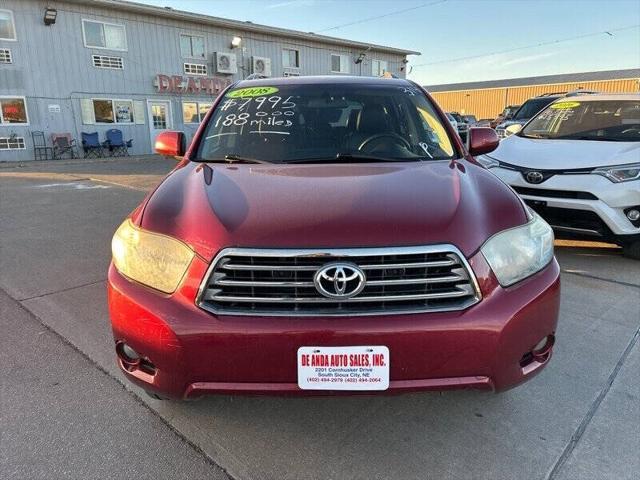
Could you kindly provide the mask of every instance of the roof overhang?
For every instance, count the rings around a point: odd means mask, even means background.
[[[420,55],[420,52],[355,41],[293,30],[257,24],[248,21],[244,22],[179,10],[167,7],[160,7],[120,0],[65,0],[72,3],[81,4],[87,7],[91,6],[152,16],[196,23],[204,25],[234,29],[240,31],[274,35],[287,38],[309,41],[314,41],[346,47],[366,50],[370,49],[381,52],[404,56],[409,55]]]

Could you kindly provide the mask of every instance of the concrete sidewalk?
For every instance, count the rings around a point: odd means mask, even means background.
[[[77,478],[94,479],[120,478],[227,479],[227,475],[127,391],[115,380],[41,323],[30,313],[0,290],[0,328],[1,332],[0,371],[2,386],[0,401],[0,475],[4,480]]]

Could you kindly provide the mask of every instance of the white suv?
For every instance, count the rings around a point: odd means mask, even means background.
[[[488,155],[480,156],[478,160],[519,193],[526,203],[535,210],[553,226],[559,236],[581,237],[612,242],[622,246],[626,255],[640,260],[640,94],[595,95],[562,98],[552,103],[534,117],[516,134],[502,140],[498,149]]]

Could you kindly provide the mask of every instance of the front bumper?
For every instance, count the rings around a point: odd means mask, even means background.
[[[489,169],[506,183],[516,189],[525,188],[529,193],[519,195],[559,232],[572,233],[614,241],[625,241],[625,238],[632,239],[640,235],[640,227],[635,226],[625,215],[625,209],[640,205],[640,181],[621,183],[614,183],[602,176],[593,174],[557,174],[539,184],[529,184],[519,171],[496,167]],[[557,192],[563,195],[574,193],[588,193],[593,195],[596,199],[580,198],[558,198],[549,195],[548,191]],[[595,225],[584,224],[588,216],[580,212],[588,212],[597,216]],[[555,210],[545,215],[545,208]]]
[[[188,398],[210,393],[325,394],[333,392],[301,391],[297,385],[296,354],[299,346],[387,345],[391,355],[389,392],[433,389],[472,388],[503,390],[514,386],[533,376],[545,366],[552,354],[520,363],[541,339],[555,332],[558,314],[560,286],[558,265],[555,259],[539,273],[506,289],[500,287],[482,256],[478,254],[470,260],[483,294],[481,302],[463,311],[454,312],[379,316],[335,317],[281,317],[217,316],[199,309],[194,302],[199,282],[206,271],[208,264],[197,256],[191,264],[185,284],[173,296],[164,295],[130,281],[122,276],[111,265],[108,280],[109,307],[115,342],[125,342],[137,351],[152,368],[131,368],[118,361],[128,379],[148,390],[172,398]]]

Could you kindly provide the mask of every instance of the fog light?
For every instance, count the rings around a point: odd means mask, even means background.
[[[543,338],[534,348],[532,352],[533,358],[538,361],[545,361],[549,353],[550,353],[555,342],[555,336],[552,334]]]
[[[543,349],[547,342],[547,337],[545,337],[534,347],[533,351],[539,351]]]
[[[116,352],[119,358],[122,362],[128,369],[132,369],[136,367],[140,364],[141,358],[139,354],[130,346],[123,342],[118,342],[116,345]]]
[[[640,211],[635,209],[631,209],[626,212],[626,214],[627,218],[631,221],[634,222],[640,219]]]
[[[125,355],[130,359],[134,361],[139,359],[140,357],[138,353],[131,347],[127,344],[123,344],[122,350],[123,350],[124,355]]]

